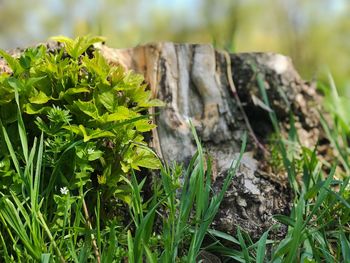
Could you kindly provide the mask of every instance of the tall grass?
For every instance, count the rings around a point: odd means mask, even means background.
[[[64,261],[61,253],[44,217],[41,211],[42,200],[39,194],[40,182],[42,169],[43,149],[43,136],[42,134],[38,146],[36,137],[30,150],[22,117],[18,109],[17,119],[18,117],[18,129],[22,150],[21,155],[24,159],[25,166],[21,167],[15,151],[12,145],[7,132],[3,124],[0,119],[0,127],[16,172],[22,180],[22,194],[18,196],[16,192],[10,190],[8,195],[1,193],[0,206],[0,218],[4,226],[3,228],[11,238],[14,246],[14,251],[17,255],[18,259],[25,258],[31,258],[38,261],[47,261],[53,252],[62,261]],[[10,257],[7,249],[4,249],[4,258],[6,262],[10,262]],[[46,243],[49,239],[52,249],[48,249]],[[17,104],[19,106],[18,95],[16,91],[15,96]],[[0,235],[3,242],[3,247],[7,246],[4,241],[4,236]],[[19,248],[23,245],[24,249]]]
[[[214,232],[213,235],[234,245],[235,249],[220,245],[215,245],[212,249],[227,257],[239,262],[350,262],[350,187],[349,183],[350,177],[348,170],[349,150],[347,142],[349,134],[342,126],[347,123],[344,119],[344,109],[340,110],[339,98],[327,98],[327,100],[339,104],[333,106],[338,110],[333,112],[333,128],[322,117],[322,124],[334,149],[339,152],[338,159],[334,159],[328,174],[322,169],[323,163],[317,156],[317,149],[308,149],[301,144],[294,124],[294,115],[290,113],[290,127],[288,139],[282,138],[279,122],[274,112],[269,112],[271,121],[278,139],[277,144],[284,168],[288,175],[289,182],[294,194],[294,200],[291,215],[275,215],[274,217],[280,223],[272,227],[277,228],[282,224],[288,226],[287,235],[281,240],[268,240],[269,228],[258,241],[253,242],[249,236],[238,228],[237,233],[237,239],[222,233]],[[263,75],[256,71],[257,82],[264,102],[269,108],[269,101],[266,93],[266,89]],[[289,151],[290,145],[298,145],[298,151]],[[339,162],[344,169],[344,174],[339,174]],[[301,182],[298,183],[296,179],[299,174],[301,169]],[[340,111],[342,115],[338,116]]]
[[[152,196],[149,200],[144,200],[143,189],[147,178],[139,182],[133,170],[130,178],[123,178],[129,183],[131,190],[131,201],[129,208],[131,222],[126,225],[112,218],[101,225],[101,216],[100,191],[96,191],[97,195],[93,218],[86,217],[86,193],[81,190],[72,193],[66,188],[57,189],[54,185],[51,190],[47,192],[47,186],[43,185],[42,177],[48,175],[42,161],[45,157],[44,135],[40,137],[39,141],[35,138],[30,149],[25,128],[20,111],[18,111],[18,132],[21,142],[21,149],[14,149],[5,127],[0,120],[0,128],[16,174],[21,178],[21,191],[16,191],[10,189],[8,193],[0,193],[0,251],[4,262],[119,262],[126,259],[130,262],[169,262],[195,262],[202,246],[202,243],[217,212],[224,195],[238,167],[246,145],[246,137],[244,137],[240,155],[233,162],[220,192],[214,194],[211,189],[211,161],[205,159],[200,141],[192,124],[192,132],[197,145],[197,150],[188,167],[163,165],[158,179],[154,180]],[[52,196],[50,191],[56,191],[48,206],[43,205],[48,197]],[[181,176],[184,182],[179,192]],[[55,168],[52,173],[57,173]]]
[[[132,258],[136,262],[143,262],[143,256],[144,254],[149,262],[176,262],[180,256],[184,262],[195,262],[200,251],[205,236],[218,210],[224,195],[238,167],[244,151],[246,143],[246,137],[244,136],[241,150],[238,159],[233,161],[227,176],[219,193],[211,195],[211,164],[209,159],[205,170],[205,159],[202,147],[193,125],[191,124],[192,130],[197,146],[197,152],[191,160],[188,167],[184,173],[177,167],[171,169],[166,166],[162,167],[160,186],[158,189],[163,189],[162,196],[158,202],[154,200],[159,193],[155,193],[150,201],[151,205],[147,213],[144,214],[140,208],[139,220],[134,220],[135,223],[140,221],[139,225],[136,229],[134,239],[129,231],[128,238],[129,259]],[[163,248],[156,250],[151,248],[149,240],[154,227],[153,221],[157,211],[161,207],[162,214],[160,216],[162,222],[160,235],[163,241]],[[140,188],[134,176],[132,178],[134,207],[142,207],[140,196]],[[180,175],[184,176],[184,181],[179,199],[177,197],[177,181]],[[136,218],[135,208],[132,217]],[[188,248],[185,244],[189,244]]]

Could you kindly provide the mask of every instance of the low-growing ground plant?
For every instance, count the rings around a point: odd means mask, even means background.
[[[4,51],[0,52],[11,68],[12,73],[2,73],[0,80],[0,112],[3,125],[8,132],[15,151],[19,148],[19,137],[16,129],[18,122],[18,112],[22,113],[31,146],[34,136],[39,137],[42,131],[45,138],[45,154],[44,164],[50,174],[43,176],[43,183],[47,192],[52,193],[64,186],[71,190],[97,186],[102,189],[105,196],[117,195],[125,201],[131,200],[122,176],[132,169],[139,170],[139,167],[160,168],[159,160],[147,149],[143,134],[154,128],[150,116],[146,114],[148,108],[163,105],[159,100],[151,99],[151,95],[141,76],[130,72],[125,72],[124,68],[109,65],[99,52],[91,47],[94,43],[103,41],[103,38],[84,37],[73,40],[65,37],[54,37],[62,46],[52,51],[48,51],[45,45],[27,49],[17,58],[12,57]],[[8,170],[2,171],[8,181],[1,183],[7,187],[20,182],[19,178],[10,176],[9,155],[4,143],[2,143],[0,157]],[[23,155],[18,160],[25,160]]]

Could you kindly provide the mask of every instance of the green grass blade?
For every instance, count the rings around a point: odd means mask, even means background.
[[[296,220],[295,225],[292,231],[292,235],[293,237],[291,242],[286,260],[288,262],[294,262],[298,254],[298,249],[303,234],[304,224],[304,216],[303,218],[304,213],[305,203],[303,193],[300,197],[295,209],[296,216]]]
[[[6,197],[2,197],[0,203],[0,212],[3,218],[6,222],[13,230],[20,239],[23,244],[29,252],[31,256],[35,259],[39,261],[40,259],[41,251],[34,247],[31,240],[27,234],[25,225],[30,226],[30,218],[24,209],[24,207],[20,204],[19,210],[24,218],[26,224],[23,223],[17,210],[14,204]],[[18,206],[18,203],[15,204]]]
[[[130,230],[128,230],[127,235],[128,252],[128,262],[133,263],[135,263],[135,259],[134,256],[135,252],[134,249],[133,240]]]
[[[32,208],[38,209],[38,207],[36,205],[37,204],[39,203],[39,194],[40,182],[42,170],[43,151],[44,147],[44,138],[42,133],[41,135],[38,150],[37,156],[37,160],[34,178],[34,183],[33,192],[34,194],[32,198],[34,200],[31,200],[35,202],[35,207],[33,203]],[[34,145],[33,148],[35,145],[34,143]]]
[[[18,120],[18,127],[19,135],[21,143],[23,154],[25,160],[28,165],[28,144],[26,131],[24,123],[22,117],[19,99],[18,89],[15,89],[15,99],[17,104],[18,110],[17,116]]]
[[[256,259],[256,263],[263,263],[264,261],[265,256],[266,252],[266,244],[268,236],[269,231],[266,231],[261,237],[258,242],[258,245]]]
[[[152,253],[152,252],[148,246],[146,245],[144,245],[145,250],[147,259],[149,263],[155,263],[159,262],[157,261],[157,257],[156,254]]]
[[[5,263],[13,262],[10,259],[10,257],[8,253],[7,246],[7,245],[3,236],[1,232],[0,233],[0,239],[2,244],[3,254],[3,258],[5,261]]]
[[[350,262],[350,243],[345,234],[343,230],[341,228],[340,235],[339,233],[340,237],[341,248],[342,254],[343,262]]]
[[[51,254],[47,253],[45,253],[41,255],[41,259],[40,262],[43,263],[49,263],[50,262],[50,258]]]
[[[243,254],[245,262],[251,262],[249,255],[249,252],[246,245],[245,240],[244,240],[241,232],[240,227],[237,227],[237,234],[240,245],[242,249]]]
[[[240,245],[240,243],[237,239],[230,235],[226,233],[216,230],[212,229],[208,229],[208,233],[214,236],[222,239],[233,243],[237,245]]]
[[[236,173],[243,155],[246,145],[247,136],[244,133],[241,149],[239,155],[237,159],[233,161],[224,182],[221,190],[217,195],[213,196],[208,207],[207,207],[199,224],[199,227],[192,239],[189,252],[189,260],[195,260],[200,250],[201,245],[203,241],[208,229],[214,218],[224,197],[226,191],[231,182],[233,177]]]
[[[21,171],[18,159],[17,158],[16,154],[13,147],[7,132],[0,118],[0,124],[3,135],[8,149],[13,163],[15,167],[17,173],[21,176],[22,180],[24,180],[22,171]]]
[[[115,252],[117,244],[115,227],[116,227],[115,223],[113,222],[110,228],[111,228],[111,230],[109,234],[108,244],[108,248],[106,254],[105,252],[102,258],[102,263],[106,263],[113,262],[113,259]]]

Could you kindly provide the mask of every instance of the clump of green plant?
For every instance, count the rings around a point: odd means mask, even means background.
[[[85,186],[90,187],[98,185],[110,194],[116,194],[126,201],[130,199],[122,186],[123,176],[132,169],[139,170],[139,166],[152,169],[159,168],[160,163],[153,153],[147,149],[143,134],[155,127],[147,113],[148,108],[163,105],[160,101],[152,98],[142,76],[131,72],[126,72],[121,66],[111,66],[100,53],[92,48],[93,43],[104,41],[98,37],[80,37],[74,40],[64,37],[52,38],[64,45],[60,48],[50,51],[43,45],[27,49],[16,59],[0,49],[0,55],[5,58],[12,71],[11,73],[2,73],[0,77],[0,116],[4,127],[10,131],[9,135],[15,150],[19,147],[18,132],[15,127],[19,121],[17,116],[20,111],[26,124],[29,138],[33,138],[43,132],[45,139],[45,166],[50,167],[53,172],[49,177],[44,177],[48,186],[46,190],[49,192],[64,186],[72,190]],[[0,146],[1,174],[1,182],[4,186],[4,180],[10,180],[15,185],[21,178],[13,178],[7,150],[3,142]],[[20,161],[25,157],[19,156]]]
[[[41,187],[46,170],[51,170],[50,167],[46,168],[43,164],[46,155],[43,134],[41,134],[40,139],[34,138],[32,147],[28,148],[28,139],[20,111],[17,115],[19,121],[18,130],[20,137],[20,147],[15,151],[8,132],[0,120],[0,126],[2,137],[9,152],[10,160],[14,167],[13,174],[21,179],[19,183],[21,191],[17,192],[11,185],[4,191],[0,190],[0,252],[1,262],[87,262],[91,261],[104,262],[121,261],[126,251],[118,242],[117,237],[123,236],[124,227],[118,224],[115,219],[106,223],[104,228],[100,230],[100,195],[97,190],[97,203],[95,210],[96,226],[92,226],[90,220],[85,214],[85,193],[76,193],[69,191],[67,187],[63,187],[53,197],[55,204],[48,209],[44,206],[49,197],[45,188]],[[20,161],[19,156],[25,159]]]

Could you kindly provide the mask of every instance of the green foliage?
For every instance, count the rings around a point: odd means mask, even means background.
[[[23,117],[28,125],[28,131],[31,138],[43,132],[45,136],[45,166],[50,167],[55,171],[52,178],[47,178],[55,185],[66,186],[72,190],[88,184],[91,185],[91,180],[96,180],[101,185],[106,185],[108,189],[116,189],[123,175],[129,172],[131,168],[138,170],[140,166],[152,169],[160,168],[160,163],[147,148],[142,134],[151,130],[155,126],[149,122],[151,117],[144,114],[148,108],[163,105],[160,101],[151,99],[151,94],[140,75],[129,72],[125,72],[123,68],[110,66],[98,51],[91,48],[92,44],[104,40],[98,37],[80,37],[74,40],[64,37],[55,37],[54,39],[64,44],[64,48],[49,53],[44,45],[25,50],[19,58],[13,58],[2,50],[0,53],[7,61],[12,70],[12,74],[2,73],[0,80],[0,110],[1,118],[5,128],[12,130],[18,120],[17,115],[19,111],[23,113]],[[1,157],[2,162],[1,171],[8,179],[11,172],[9,165],[7,150],[2,146]],[[16,131],[9,133],[15,149],[19,146],[18,135]],[[15,101],[16,93],[18,97],[18,108]],[[74,161],[63,163],[69,159]]]
[[[211,170],[209,160],[207,170],[204,167],[204,155],[198,138],[193,128],[198,150],[185,172],[179,165],[172,168],[162,167],[160,180],[154,183],[153,194],[149,200],[145,201],[142,192],[146,178],[139,183],[133,171],[130,180],[125,178],[131,189],[131,199],[129,209],[132,220],[126,226],[115,218],[111,218],[101,226],[101,220],[100,191],[96,191],[95,224],[93,228],[88,227],[87,219],[83,212],[86,193],[71,191],[66,187],[59,188],[59,193],[53,196],[54,204],[49,211],[45,209],[46,190],[40,187],[44,175],[51,167],[44,167],[42,160],[51,153],[44,151],[44,133],[41,134],[39,146],[34,138],[32,150],[28,148],[25,126],[18,125],[19,134],[22,134],[21,141],[21,150],[15,151],[6,128],[1,124],[3,135],[10,154],[11,162],[15,164],[16,171],[22,179],[20,183],[22,191],[16,194],[12,191],[8,194],[1,193],[0,204],[0,252],[5,262],[89,262],[96,261],[99,257],[101,262],[120,262],[128,257],[128,262],[143,262],[144,257],[150,262],[194,262],[199,252],[205,235],[212,220],[218,209],[224,194],[237,169],[245,147],[245,139],[238,159],[234,161],[227,177],[220,192],[210,197]],[[83,158],[84,149],[75,153],[83,159],[97,159],[100,153],[91,154]],[[179,200],[177,192],[180,186],[180,176],[185,173],[184,187]],[[16,157],[20,155],[25,159],[22,164]],[[158,223],[159,219],[163,224],[160,230]],[[17,119],[22,119],[20,111]]]

